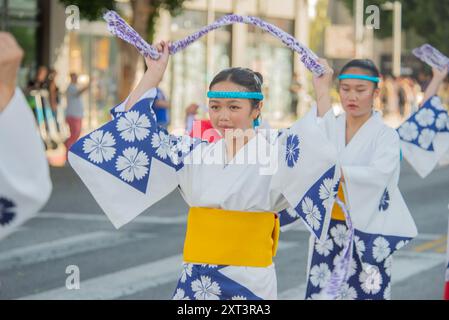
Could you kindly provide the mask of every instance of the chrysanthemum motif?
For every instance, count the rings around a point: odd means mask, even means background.
[[[344,245],[349,239],[350,232],[345,225],[339,224],[338,224],[330,230],[330,232],[334,240],[334,241],[338,246],[343,247]]]
[[[137,148],[133,147],[129,147],[123,151],[123,155],[118,157],[116,163],[116,169],[121,172],[120,177],[125,181],[129,182],[133,182],[135,179],[140,180],[146,176],[148,172],[148,168],[149,160],[147,155],[142,151],[139,152]]]
[[[428,109],[421,109],[416,115],[416,120],[420,126],[424,127],[431,126],[435,121],[435,114],[432,110]]]
[[[330,270],[327,264],[325,263],[321,263],[321,264],[313,266],[310,271],[310,280],[313,286],[323,288],[328,282],[330,278],[331,274]]]
[[[407,245],[409,241],[407,240],[402,240],[398,242],[395,247],[395,250],[398,250],[402,248]]]
[[[362,256],[364,255],[366,248],[364,241],[357,236],[354,236],[354,240],[357,252]]]
[[[155,149],[158,156],[163,159],[167,159],[167,157],[171,155],[172,151],[170,140],[170,136],[162,131],[159,131],[159,133],[154,133],[152,137],[152,147]]]
[[[336,193],[334,190],[333,180],[329,178],[326,178],[321,185],[319,190],[319,194],[320,198],[323,202],[323,206],[327,209],[329,202],[333,201]]]
[[[179,288],[176,291],[175,295],[173,296],[173,300],[190,300],[190,298],[189,297],[185,295],[185,291],[183,289]]]
[[[381,262],[385,259],[391,254],[391,250],[389,244],[389,243],[384,237],[380,236],[379,236],[374,240],[373,245],[373,257],[376,261],[377,262]]]
[[[393,256],[391,254],[389,257],[385,259],[384,265],[385,271],[386,274],[391,277],[392,264],[393,260]]]
[[[430,129],[423,129],[418,139],[418,142],[422,149],[428,149],[432,143],[436,132]]]
[[[398,132],[401,138],[406,141],[411,141],[415,140],[418,136],[418,134],[419,134],[417,125],[413,122],[406,122],[402,124],[398,130]]]
[[[323,256],[327,257],[333,249],[334,247],[332,239],[328,238],[327,238],[323,241],[317,240],[315,244],[315,249],[317,252],[319,254]]]
[[[292,168],[295,166],[299,158],[300,149],[299,146],[299,137],[296,135],[290,135],[287,137],[286,152],[286,161],[288,166]]]
[[[357,294],[356,290],[352,287],[348,286],[350,285],[346,283],[344,283],[340,289],[340,290],[336,299],[339,300],[353,300],[357,299]]]
[[[207,276],[202,276],[198,279],[193,281],[191,284],[192,291],[194,292],[194,296],[196,300],[219,300],[221,293],[221,289],[218,283],[214,281],[211,281],[211,278]]]
[[[441,99],[438,96],[434,96],[431,100],[431,105],[437,109],[441,110],[445,110],[444,109]]]
[[[364,270],[360,273],[359,280],[360,281],[362,290],[367,294],[377,294],[381,289],[381,288],[383,281],[382,277],[378,268],[375,266],[367,264],[364,264],[363,269]]]
[[[83,153],[89,154],[88,159],[94,163],[98,164],[109,161],[114,157],[116,150],[114,147],[116,143],[113,135],[109,132],[101,130],[97,130],[89,135],[89,137],[84,140],[83,145]]]
[[[447,113],[443,112],[439,114],[436,120],[436,128],[439,130],[446,130],[448,124],[449,118]]]
[[[3,197],[0,197],[0,226],[5,226],[9,224],[13,221],[16,216],[16,214],[14,210],[16,206],[15,203],[10,200]]]
[[[184,284],[187,279],[187,278],[192,276],[192,269],[193,267],[191,263],[184,263],[183,265],[183,269],[181,273],[181,276],[180,281]]]
[[[301,206],[303,211],[305,215],[305,219],[310,226],[311,226],[313,230],[317,230],[321,227],[320,226],[321,217],[319,209],[308,196],[302,201]]]
[[[117,129],[120,133],[120,135],[125,141],[129,142],[133,142],[137,139],[138,141],[142,141],[149,135],[150,131],[148,128],[152,127],[150,121],[145,114],[140,115],[138,111],[129,111],[119,118],[117,122]]]

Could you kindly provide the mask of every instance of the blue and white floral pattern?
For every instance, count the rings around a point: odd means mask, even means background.
[[[5,226],[9,224],[15,219],[16,215],[16,214],[15,210],[16,206],[14,202],[4,197],[0,197],[0,226]]]
[[[347,280],[342,286],[336,299],[356,299],[360,300],[371,299],[379,300],[390,298],[391,266],[391,256],[396,249],[401,247],[408,242],[410,238],[397,237],[365,233],[356,229],[354,239],[354,248]],[[331,220],[329,233],[334,233],[335,236],[327,238],[333,242],[332,247],[329,253],[323,254],[323,245],[316,237],[310,262],[311,267],[308,276],[306,294],[306,299],[320,299],[324,298],[320,294],[322,290],[327,284],[323,279],[327,279],[327,271],[332,272],[335,266],[335,262],[342,253],[344,246],[341,242],[346,236],[347,227],[344,221],[336,220]],[[326,248],[330,248],[332,245],[326,244]]]
[[[88,154],[88,159],[94,163],[99,164],[103,163],[103,161],[110,161],[115,156],[116,150],[114,147],[116,143],[114,138],[110,132],[105,132],[102,130],[97,130],[90,134],[89,137],[84,140],[83,145],[83,152]]]
[[[117,122],[117,131],[120,132],[120,136],[127,142],[133,142],[137,139],[138,141],[142,141],[149,135],[150,131],[148,128],[152,127],[150,121],[145,114],[141,114],[137,111],[133,110],[132,111],[126,112],[123,117],[120,117]]]
[[[147,156],[144,151],[139,151],[136,147],[131,147],[124,150],[122,155],[117,158],[116,165],[116,169],[120,172],[120,176],[124,181],[133,183],[134,179],[140,180],[144,178],[147,174],[149,169],[148,168],[149,160]]]
[[[338,183],[334,185],[334,190],[329,194],[330,198],[324,197],[324,189],[323,185],[331,185],[330,181],[333,181],[335,172],[335,166],[333,166],[315,182],[315,183],[307,192],[295,208],[292,208],[279,212],[280,224],[282,226],[288,225],[300,218],[304,221],[311,231],[319,238],[320,238],[325,226],[324,225],[326,213],[326,207],[334,200],[330,197],[335,197],[336,193],[335,185],[338,186]]]
[[[200,264],[184,263],[182,272],[173,296],[173,300],[261,300],[261,298],[257,296],[245,287],[224,275],[220,270],[227,267],[222,265],[218,266],[216,265]]]
[[[311,226],[313,230],[318,230],[322,217],[321,218],[321,213],[318,208],[309,197],[305,197],[303,201],[301,203],[302,210],[304,213],[306,222]]]
[[[447,111],[443,107],[440,98],[435,96],[430,99],[417,111],[408,118],[397,130],[400,137],[403,141],[413,144],[427,151],[433,152],[434,150],[433,142],[437,134],[441,132],[449,132],[449,119]]]
[[[72,146],[70,151],[104,170],[145,194],[151,180],[151,174],[150,170],[152,161],[156,159],[176,170],[180,170],[183,166],[182,159],[202,141],[188,137],[178,137],[171,135],[163,128],[157,126],[152,110],[153,98],[147,98],[138,102],[128,112],[112,112],[114,119],[87,136],[82,138]]]
[[[298,136],[293,134],[294,135],[290,135],[287,137],[286,150],[286,154],[285,159],[289,167],[293,168],[296,164],[299,158],[300,150],[299,144],[300,144],[299,138]]]

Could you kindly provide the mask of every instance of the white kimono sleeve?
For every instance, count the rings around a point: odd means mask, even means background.
[[[287,225],[301,217],[307,227],[317,238],[322,239],[326,237],[331,215],[331,211],[335,198],[335,189],[338,185],[340,170],[337,169],[337,150],[326,137],[323,130],[319,126],[315,117],[307,115],[297,122],[289,129],[282,132],[278,139],[279,149],[278,171],[273,179],[275,186],[277,186],[292,208],[280,212],[280,218],[281,226]]]
[[[449,150],[449,119],[447,111],[443,107],[440,98],[435,96],[426,101],[422,107],[408,118],[397,130],[401,140],[401,148],[404,157],[422,178],[426,177],[430,173]]]
[[[37,213],[50,197],[52,187],[49,172],[48,163],[45,156],[44,147],[36,127],[34,118],[23,94],[20,89],[16,89],[15,95],[4,111],[0,113],[0,147],[1,151],[0,160],[0,239],[14,231],[16,227],[23,223]]]
[[[363,165],[342,165],[344,180],[345,202],[349,212],[356,235],[364,244],[365,251],[359,253],[363,261],[372,264],[380,261],[405,245],[417,235],[417,228],[398,187],[400,167],[400,160],[399,139],[395,131],[390,129],[382,131],[376,140],[376,145],[370,163]],[[385,248],[384,252],[380,254],[379,247]]]
[[[155,115],[152,108],[157,92],[154,88],[144,94],[136,104],[127,112],[123,112],[126,101],[115,108],[111,111],[114,119],[88,135],[80,139],[71,149],[69,153],[69,160],[71,165],[80,177],[115,227],[118,228],[129,222],[150,206],[173,191],[178,185],[177,171],[181,169],[183,165],[182,158],[193,149],[197,141],[186,136],[176,137],[171,135],[164,129],[157,126]]]

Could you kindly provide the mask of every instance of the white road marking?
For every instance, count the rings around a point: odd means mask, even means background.
[[[139,239],[154,237],[154,234],[138,233],[111,232],[97,231],[46,242],[18,248],[6,251],[0,253],[0,270],[10,269],[15,267],[37,263],[70,256],[78,253],[82,253],[115,246]]]
[[[182,267],[182,255],[179,254],[152,262],[129,268],[116,272],[93,278],[86,280],[81,280],[79,290],[69,290],[63,287],[19,298],[25,300],[76,300],[80,299],[93,300],[109,300],[131,295],[145,290],[176,281],[181,273]],[[277,250],[285,250],[298,246],[293,242],[285,242],[281,241]]]

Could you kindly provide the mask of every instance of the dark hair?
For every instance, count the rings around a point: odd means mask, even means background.
[[[261,92],[263,83],[263,76],[259,73],[247,68],[236,67],[238,68],[230,68],[223,70],[216,75],[212,81],[209,86],[209,91],[216,84],[220,82],[226,81],[230,81],[234,83],[247,89],[248,92]],[[257,108],[259,104],[260,100],[250,99],[251,104],[253,108]]]
[[[339,75],[341,75],[347,70],[351,68],[358,68],[369,72],[370,75],[376,77],[380,77],[380,73],[378,69],[373,61],[369,59],[354,59],[350,61],[341,69]],[[374,83],[376,88],[378,87],[378,83]]]

